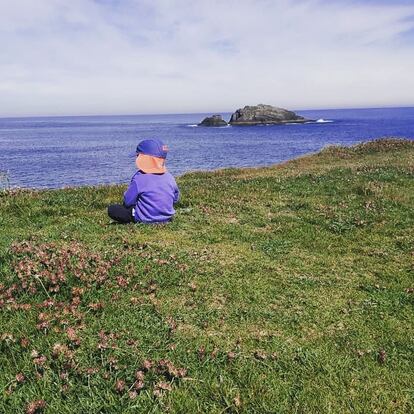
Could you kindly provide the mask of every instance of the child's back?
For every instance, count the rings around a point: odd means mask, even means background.
[[[137,173],[132,177],[130,185],[124,195],[124,203],[126,207],[132,206],[134,209],[133,213],[136,221],[141,222],[162,222],[169,221],[175,213],[173,204],[178,201],[179,195],[179,191],[174,177],[168,172],[160,174],[155,174],[145,173],[141,171],[137,171]]]
[[[144,140],[139,143],[136,150],[136,165],[138,170],[134,175],[127,190],[124,194],[123,205],[115,204],[108,206],[108,215],[113,219],[121,223],[137,222],[148,223],[157,223],[170,221],[175,213],[173,206],[179,199],[179,190],[174,178],[165,168],[165,160],[167,156],[168,147],[158,140]]]

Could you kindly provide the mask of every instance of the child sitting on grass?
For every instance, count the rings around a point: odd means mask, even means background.
[[[179,199],[179,191],[175,179],[166,169],[165,164],[168,148],[160,140],[148,139],[140,142],[136,149],[136,158],[135,163],[138,170],[133,176],[127,190],[124,194],[123,205],[117,204],[108,205],[108,213],[109,217],[118,222],[123,224],[132,222],[151,223],[162,223],[170,221],[175,213],[173,206]]]

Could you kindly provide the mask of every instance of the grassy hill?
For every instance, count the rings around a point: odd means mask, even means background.
[[[183,194],[173,223],[166,225],[112,225],[106,215],[106,205],[121,199],[125,186],[87,187],[45,191],[10,190],[0,193],[0,412],[93,413],[179,412],[184,413],[413,413],[414,408],[414,141],[379,140],[349,148],[335,147],[273,167],[186,174],[177,180]]]

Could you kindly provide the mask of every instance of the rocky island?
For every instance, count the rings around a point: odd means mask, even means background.
[[[294,112],[286,109],[263,104],[260,104],[255,106],[247,106],[237,109],[231,116],[229,123],[223,120],[221,115],[212,115],[211,117],[207,117],[198,125],[203,126],[210,126],[217,127],[215,126],[238,125],[242,126],[266,124],[275,125],[294,123],[303,123],[311,121],[310,120],[298,115]]]
[[[309,121],[303,117],[298,115],[294,112],[285,109],[263,104],[260,104],[256,106],[246,106],[235,111],[232,115],[229,122],[232,125],[247,125],[270,124],[302,123]]]

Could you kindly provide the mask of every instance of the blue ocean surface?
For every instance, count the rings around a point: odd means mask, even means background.
[[[227,167],[249,167],[270,165],[308,153],[315,152],[330,144],[350,145],[376,138],[387,136],[414,138],[414,108],[389,108],[379,109],[307,110],[296,113],[319,122],[303,124],[212,128],[195,126],[208,114],[106,116],[0,118],[0,171],[7,171],[11,187],[46,188],[114,183],[127,183],[135,171],[134,158],[129,157],[140,140],[147,138],[159,138],[166,142],[170,148],[167,163],[168,168],[175,176],[189,171],[210,170]],[[223,114],[224,119],[228,120],[231,114]]]

